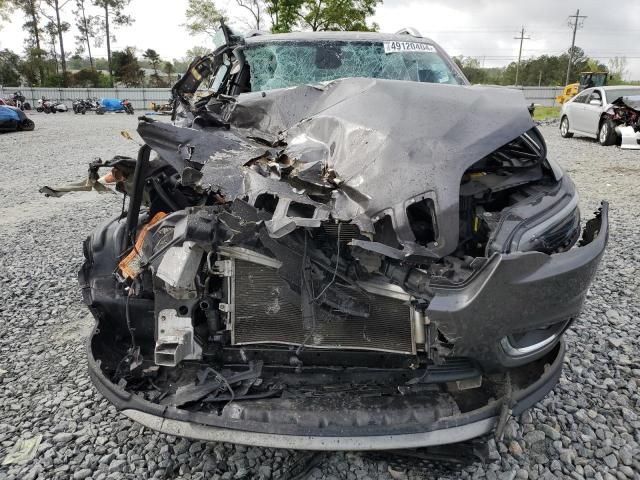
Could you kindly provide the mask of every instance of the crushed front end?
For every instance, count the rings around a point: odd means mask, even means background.
[[[97,321],[89,346],[90,374],[97,388],[124,414],[154,429],[194,438],[299,449],[390,449],[451,443],[484,434],[542,398],[559,379],[564,351],[561,335],[577,317],[604,250],[608,236],[607,203],[582,228],[574,184],[551,159],[518,94],[495,89],[364,79],[343,79],[318,87],[305,86],[228,98],[210,98],[184,118],[181,126],[141,118],[138,131],[145,142],[137,159],[119,158],[92,166],[93,186],[103,166],[130,197],[128,212],[97,229],[85,242],[85,263],[79,275],[85,300]]]
[[[620,145],[622,149],[629,149],[640,150],[640,95],[626,95],[618,98],[613,101],[605,113],[604,118],[612,123],[615,128],[615,131],[620,138]]]

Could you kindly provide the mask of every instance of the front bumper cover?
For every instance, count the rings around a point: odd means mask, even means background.
[[[286,411],[286,402],[279,403],[280,415],[269,415],[269,406],[234,402],[227,406],[220,415],[155,404],[112,383],[104,374],[94,355],[93,342],[98,340],[99,320],[88,342],[89,373],[95,386],[116,408],[135,421],[161,432],[208,441],[223,441],[267,447],[318,450],[377,450],[421,447],[459,442],[490,432],[495,427],[504,399],[490,399],[480,407],[457,414],[437,413],[429,415],[429,404],[439,405],[437,401],[424,394],[425,405],[402,411],[402,402],[398,402],[389,409],[379,408],[373,413],[360,410],[354,413],[343,405],[321,405],[326,410],[315,415],[314,405]],[[501,343],[501,339],[524,328],[533,328],[556,323],[578,314],[607,242],[608,234],[608,205],[603,203],[598,222],[592,225],[593,238],[584,245],[563,253],[552,255],[530,253],[496,256],[462,288],[439,291],[430,306],[429,316],[441,326],[447,324],[460,327],[459,345],[468,345],[472,359],[484,358],[484,363],[509,364],[510,359]],[[517,415],[544,397],[560,378],[565,345],[558,334],[558,339],[548,344],[540,351],[514,362],[509,370],[513,378],[521,378],[510,399],[512,414]],[[363,411],[365,415],[375,416],[376,423],[363,422],[358,416]],[[492,322],[479,322],[475,312],[481,312]],[[473,338],[483,350],[473,350]],[[92,308],[95,317],[100,320],[101,315]],[[494,346],[493,350],[487,352],[486,345]]]
[[[490,432],[496,426],[502,405],[502,399],[491,402],[484,407],[466,413],[440,419],[432,424],[425,425],[414,422],[412,427],[399,430],[392,425],[380,428],[375,432],[356,426],[343,428],[341,434],[323,435],[320,430],[299,425],[296,432],[285,426],[270,423],[266,426],[240,420],[232,421],[216,415],[193,412],[151,403],[111,382],[104,376],[92,353],[90,336],[88,345],[89,373],[96,388],[120,411],[131,419],[159,432],[205,441],[218,441],[265,447],[310,450],[383,450],[405,448],[416,448],[454,443],[471,439]],[[525,389],[514,392],[512,399],[512,415],[518,415],[543,398],[557,382],[561,374],[565,350],[562,340],[549,355],[542,375]],[[368,430],[366,434],[362,434],[360,430]]]

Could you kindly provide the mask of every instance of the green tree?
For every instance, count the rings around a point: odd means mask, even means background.
[[[481,67],[480,62],[477,58],[471,57],[465,57],[462,55],[453,58],[454,61],[463,72],[469,81],[473,84],[478,84],[487,83],[488,77],[487,71]]]
[[[107,51],[107,58],[110,83],[113,87],[113,73],[114,69],[111,48],[111,41],[116,39],[113,35],[113,31],[117,26],[130,25],[134,20],[123,12],[130,2],[130,0],[92,0],[93,5],[103,10],[103,15],[99,16],[99,25],[106,41]]]
[[[294,27],[299,19],[299,13],[305,0],[265,0],[266,4],[266,10],[270,17],[272,26],[271,27],[272,32],[277,33],[290,32]]]
[[[29,49],[28,62],[35,60],[35,64],[38,74],[37,78],[31,77],[32,84],[41,85],[45,83],[44,54],[41,43],[41,38],[42,30],[40,14],[41,10],[41,0],[12,0],[13,5],[23,11],[26,21],[23,26],[28,34],[27,43],[27,48]]]
[[[0,0],[0,29],[2,29],[2,23],[9,20],[9,14],[10,10],[9,9],[10,5],[9,4],[9,0]]]
[[[112,61],[113,75],[117,81],[128,87],[139,87],[143,85],[144,76],[144,72],[140,67],[138,60],[135,53],[135,49],[131,47],[127,47],[124,51],[114,51],[112,55]]]
[[[187,9],[185,13],[188,22],[184,26],[191,35],[196,35],[204,33],[213,37],[219,26],[222,21],[227,21],[227,17],[223,10],[219,9],[213,0],[188,0]]]
[[[211,52],[211,49],[206,47],[200,46],[195,46],[186,51],[186,56],[184,59],[185,63],[190,63],[194,58],[199,57],[206,55]]]
[[[21,77],[19,67],[21,63],[20,57],[16,54],[8,49],[0,50],[0,85],[13,86],[19,86]]]
[[[143,53],[143,57],[148,61],[152,68],[154,72],[151,76],[151,82],[153,86],[158,87],[162,85],[162,80],[158,73],[158,67],[161,62],[161,59],[158,53],[153,49],[148,49]]]
[[[313,31],[339,30],[344,31],[374,31],[378,29],[377,24],[367,25],[366,19],[375,14],[376,7],[383,0],[305,0],[298,12],[298,26],[304,30],[309,29]]]
[[[164,63],[163,68],[164,73],[167,75],[167,81],[168,85],[170,85],[174,82],[173,75],[175,71],[175,68],[172,62],[168,61]]]
[[[329,30],[352,31],[374,31],[378,29],[378,25],[374,24],[369,25],[366,20],[375,14],[377,5],[383,0],[236,0],[237,4],[249,12],[251,17],[250,26],[260,28],[263,24],[262,15],[266,12],[270,19],[272,32],[287,32],[297,29],[317,31]],[[218,28],[221,21],[227,21],[227,17],[223,9],[213,0],[189,0],[186,16],[189,22],[185,25],[190,34],[197,34],[206,33],[213,36]]]
[[[109,83],[109,80],[107,76],[93,68],[85,68],[73,73],[70,77],[70,85],[74,87],[84,87],[86,88],[91,87],[95,88],[104,87],[108,87]]]

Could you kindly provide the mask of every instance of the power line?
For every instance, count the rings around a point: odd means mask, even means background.
[[[571,65],[573,57],[575,44],[575,40],[577,31],[579,25],[582,26],[582,19],[587,18],[586,16],[581,16],[578,8],[575,15],[569,16],[569,25],[573,27],[573,32],[571,48],[569,53],[569,57],[567,69],[566,78],[565,84],[568,84],[570,75]]]
[[[520,40],[520,44],[517,65],[516,69],[515,82],[516,87],[518,84],[519,69],[521,60],[522,52],[523,41],[526,39],[530,39],[530,37],[525,37],[525,30],[523,25],[521,31],[521,32],[519,37],[514,37],[514,39],[518,39]]]

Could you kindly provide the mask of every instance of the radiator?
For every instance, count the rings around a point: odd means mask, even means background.
[[[315,326],[305,331],[300,305],[292,302],[286,282],[278,276],[276,260],[240,248],[226,248],[224,253],[227,264],[227,304],[224,308],[228,313],[228,324],[232,332],[232,344],[237,345],[264,344],[269,343],[299,345],[303,344],[308,348],[360,349],[415,354],[415,348],[410,297],[399,287],[384,283],[362,283],[361,287],[367,292],[358,294],[369,303],[370,309],[368,318],[347,315],[342,313],[338,315],[328,313],[325,309],[317,307]]]

